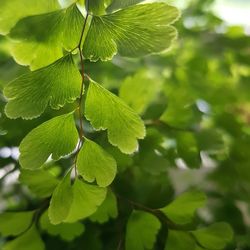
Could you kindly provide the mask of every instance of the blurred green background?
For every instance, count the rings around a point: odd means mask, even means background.
[[[173,45],[171,50],[160,56],[156,55],[134,60],[123,58],[116,56],[112,62],[87,63],[87,72],[91,77],[122,97],[143,117],[147,126],[147,137],[140,145],[141,150],[131,157],[123,155],[117,150],[106,143],[106,134],[94,133],[85,122],[85,128],[89,134],[102,144],[115,156],[118,163],[119,173],[114,184],[115,190],[124,196],[151,207],[163,206],[176,195],[191,188],[199,188],[208,194],[208,205],[199,211],[199,218],[194,223],[204,225],[219,221],[226,221],[233,227],[235,234],[234,242],[227,248],[231,250],[250,250],[250,21],[250,1],[244,0],[180,0],[167,2],[180,7],[182,11],[182,17],[178,22],[179,38]],[[5,99],[0,92],[0,210],[20,210],[34,208],[40,201],[23,183],[19,183],[18,146],[23,137],[33,128],[56,114],[48,110],[45,115],[32,121],[8,120],[4,114]],[[28,70],[28,68],[17,65],[12,58],[9,51],[9,39],[0,36],[0,91],[11,80]],[[97,226],[88,224],[93,240],[93,249],[112,249],[112,229],[105,231],[110,225]],[[73,242],[65,244],[58,238],[45,235],[47,248],[52,249],[59,245],[61,249],[78,249],[78,242],[83,243],[90,240],[85,234]],[[68,159],[63,159],[58,163],[61,167],[49,166],[57,175],[68,166]],[[57,112],[62,113],[73,108],[69,106]],[[106,232],[105,236],[100,232]]]

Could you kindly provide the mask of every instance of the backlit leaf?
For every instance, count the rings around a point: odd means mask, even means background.
[[[77,165],[79,173],[86,181],[91,182],[96,181],[99,186],[104,187],[110,185],[114,179],[116,174],[116,162],[112,156],[108,153],[100,146],[91,140],[86,139],[82,147],[78,156]]]
[[[45,0],[10,0],[12,1],[6,0],[1,0],[0,17],[0,34],[4,35],[8,33],[9,31],[15,24],[18,20],[26,16],[40,14],[48,12],[53,11],[60,8],[59,4],[57,0],[49,0],[51,1]]]
[[[74,63],[71,55],[69,54],[50,65],[44,68],[23,75],[9,83],[4,90],[4,94],[7,98],[8,102],[5,108],[5,112],[9,118],[17,118],[21,117],[25,119],[31,119],[40,116],[49,104],[52,109],[58,109],[66,104],[74,101],[79,96],[82,78]]]
[[[84,19],[82,15],[75,4],[69,7],[69,8],[44,14],[27,17],[19,21],[10,33],[10,37],[14,40],[12,46],[11,52],[18,63],[24,65],[30,65],[32,70],[46,66],[63,56],[63,52],[62,47],[69,51],[77,46],[79,42]]]
[[[85,113],[86,117],[91,123],[94,128],[98,130],[108,129],[108,136],[110,143],[117,147],[124,153],[128,154],[132,153],[137,149],[138,145],[137,139],[142,139],[145,135],[145,130],[144,125],[142,121],[138,115],[130,108],[118,97],[104,88],[99,84],[91,80],[90,83],[86,99],[86,104]]]
[[[78,133],[74,122],[73,113],[68,114],[59,116],[52,119],[44,123],[33,130],[24,138],[20,145],[20,156],[19,160],[22,167],[28,169],[35,169],[39,168],[46,162],[51,154],[53,159],[58,160],[62,156],[68,155],[75,149],[78,139]]]
[[[118,53],[122,56],[133,57],[144,56],[148,54],[161,52],[167,49],[171,45],[172,41],[177,35],[176,29],[170,25],[179,17],[179,13],[176,8],[163,3],[155,3],[151,4],[145,4],[132,6],[108,15],[98,16],[94,16],[83,47],[84,56],[92,61],[96,61],[100,59],[104,61],[112,59],[113,56]],[[103,41],[97,43],[96,41]]]

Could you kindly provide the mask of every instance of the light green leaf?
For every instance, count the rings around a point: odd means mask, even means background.
[[[20,145],[20,156],[19,160],[22,167],[28,169],[35,169],[39,168],[46,162],[51,154],[53,159],[58,160],[61,156],[65,156],[71,153],[75,148],[77,144],[78,138],[78,134],[77,130],[75,126],[73,114],[69,112],[69,114],[59,116],[52,119],[44,123],[31,131],[23,140]]]
[[[100,59],[104,61],[109,60],[118,52],[121,56],[134,57],[144,56],[149,54],[161,52],[169,48],[173,40],[177,35],[176,29],[170,25],[179,18],[179,13],[176,8],[163,3],[155,3],[151,4],[145,4],[132,6],[108,15],[100,16],[94,16],[83,47],[83,51],[85,58],[89,59],[92,61],[96,61]],[[96,41],[103,41],[97,44]]]
[[[91,140],[86,139],[82,147],[78,156],[77,162],[77,166],[79,173],[86,181],[91,182],[96,181],[99,186],[105,187],[111,184],[115,177],[117,169],[116,162],[112,156],[108,153],[100,146]]]
[[[65,218],[65,222],[69,222],[71,223],[77,221],[77,220],[86,218],[96,212],[97,208],[102,204],[106,197],[107,191],[105,188],[103,188],[93,185],[84,183],[84,182],[78,179],[76,179],[73,186],[73,201],[68,215],[66,219]]]
[[[123,83],[122,84],[120,89],[119,96],[134,110],[139,113],[143,113],[151,102],[152,102],[157,95],[161,88],[161,81],[146,71],[143,70],[138,72],[138,73],[131,77],[127,77]]]
[[[220,250],[225,248],[227,244],[231,242],[233,238],[233,231],[230,225],[226,223],[222,222],[220,223],[216,223],[212,225],[205,228],[202,228],[192,232],[199,244],[205,248],[211,249]]]
[[[158,219],[153,215],[145,212],[139,211],[133,211],[129,218],[126,229],[125,250],[138,250],[153,249],[153,247],[155,243],[157,235],[161,227],[161,225]]]
[[[10,33],[10,37],[14,40],[12,46],[11,52],[17,62],[23,65],[30,65],[32,70],[46,66],[63,56],[63,52],[62,47],[69,51],[76,47],[79,42],[84,19],[82,15],[75,4],[69,7],[69,8],[49,13],[28,17],[25,18],[19,21]]]
[[[0,214],[0,234],[5,237],[8,236],[16,236],[28,229],[31,224],[34,213],[34,211],[29,211],[27,212],[7,212]]]
[[[69,54],[50,65],[44,68],[23,75],[8,84],[4,90],[4,94],[7,98],[8,102],[5,108],[6,113],[9,118],[17,118],[21,117],[25,119],[31,119],[40,116],[49,104],[52,109],[58,109],[67,103],[71,103],[79,96],[82,78],[74,63],[71,55]]]
[[[105,13],[105,0],[97,0],[93,1],[89,1],[89,5],[88,8],[89,12],[93,13],[95,15],[101,15]]]
[[[203,192],[195,191],[190,191],[185,193],[184,193],[179,196],[171,203],[165,207],[161,209],[160,210],[169,218],[174,222],[178,224],[186,224],[192,222],[193,216],[197,209],[205,205],[206,200],[206,196]]]
[[[180,231],[169,230],[168,232],[168,236],[166,242],[165,250],[195,250],[196,248],[196,244],[193,238],[188,232]]]
[[[117,203],[117,201],[115,196],[110,190],[107,194],[106,198],[99,208],[97,210],[92,216],[91,214],[90,220],[94,222],[98,222],[98,223],[102,224],[106,222],[111,218],[116,218],[118,214]]]
[[[71,241],[80,236],[85,230],[85,228],[83,224],[79,222],[71,223],[62,223],[58,225],[54,225],[50,223],[48,215],[48,213],[47,211],[41,216],[40,221],[40,225],[42,229],[46,231],[51,235],[56,236],[60,236],[63,240],[67,241]]]
[[[142,139],[145,135],[145,128],[143,122],[137,114],[130,108],[118,97],[104,88],[102,86],[91,80],[90,83],[86,99],[85,116],[91,123],[94,128],[98,130],[108,129],[108,138],[111,144],[118,147],[122,152],[128,154],[132,153],[137,149],[138,145],[137,139]]]
[[[45,0],[10,0],[12,1],[6,0],[1,0],[0,17],[0,34],[5,35],[8,33],[11,28],[15,25],[17,21],[26,16],[35,15],[53,11],[60,8],[60,5],[59,5],[57,0],[49,0],[51,1]]]
[[[34,171],[23,169],[22,168],[19,178],[19,180],[22,184],[27,185],[30,190],[36,195],[42,198],[49,197],[60,181],[54,176],[47,171],[43,169],[41,169]]]
[[[135,5],[136,4],[145,1],[143,0],[113,0],[110,5],[109,5],[107,9],[108,11],[112,11],[117,9],[121,9],[127,7],[131,5]]]
[[[56,188],[53,193],[52,197],[50,201],[50,205],[48,211],[48,215],[51,223],[55,225],[58,224],[62,223],[69,213],[71,205],[73,201],[73,192],[71,184],[70,173],[70,171],[63,179]]]
[[[55,225],[63,222],[72,223],[85,218],[95,213],[97,209],[102,203],[105,199],[107,190],[103,188],[93,185],[85,183],[77,178],[72,186],[70,183],[70,174],[68,174],[62,181],[55,190],[52,197],[49,208],[49,216],[51,223]]]
[[[11,241],[6,243],[3,247],[3,250],[45,250],[45,246],[35,226],[32,226],[29,230],[17,238]]]

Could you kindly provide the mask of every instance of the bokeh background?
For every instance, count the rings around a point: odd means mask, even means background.
[[[111,63],[87,63],[87,73],[94,79],[121,96],[143,117],[147,126],[147,138],[139,144],[142,150],[133,156],[125,156],[109,145],[105,144],[105,134],[94,134],[86,121],[85,128],[89,134],[106,147],[115,156],[118,163],[119,173],[113,187],[124,196],[151,207],[163,206],[176,195],[191,188],[201,189],[208,195],[208,202],[206,207],[200,210],[197,223],[204,225],[219,221],[227,221],[233,228],[236,235],[228,250],[250,250],[250,17],[250,0],[176,0],[167,2],[181,8],[182,16],[177,25],[179,37],[170,50],[162,55],[133,60],[116,56]],[[14,120],[7,119],[4,112],[5,99],[0,92],[0,212],[6,210],[24,210],[36,207],[40,200],[24,184],[19,182],[18,146],[23,137],[33,128],[56,114],[48,110],[45,115],[32,121]],[[79,242],[83,245],[88,239],[89,250],[112,249],[112,230],[108,235],[102,235],[100,226],[90,225],[90,233],[66,244],[58,238],[45,235],[47,248],[76,249]],[[10,40],[0,36],[0,91],[11,80],[29,69],[19,65],[12,59],[9,48]],[[58,176],[69,166],[69,159],[63,159],[57,165],[49,163],[49,170]],[[57,112],[62,113],[73,108],[69,106]],[[123,94],[127,88],[132,88],[129,95]],[[1,238],[0,248],[5,239]],[[133,90],[136,85],[139,89]],[[92,238],[93,244],[89,243]]]

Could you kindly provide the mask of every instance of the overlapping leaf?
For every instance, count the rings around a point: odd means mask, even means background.
[[[8,33],[10,29],[14,26],[17,21],[22,18],[27,16],[40,14],[48,12],[53,11],[60,8],[59,4],[57,0],[49,0],[51,1],[45,0],[10,0],[12,1],[6,0],[1,0],[0,17],[0,34],[4,35]]]
[[[58,179],[47,171],[43,169],[40,169],[35,171],[23,169],[20,174],[19,179],[22,184],[27,185],[31,192],[42,198],[48,197],[50,196],[57,185],[59,181]]]
[[[91,140],[85,139],[83,146],[78,156],[77,165],[79,173],[86,181],[91,182],[95,180],[100,187],[105,187],[111,184],[115,177],[116,173],[116,162],[113,157],[109,154],[100,146]]]
[[[90,83],[86,99],[86,103],[85,112],[86,117],[91,123],[94,128],[98,130],[108,129],[108,136],[110,143],[119,148],[122,152],[127,153],[133,153],[137,149],[138,145],[137,139],[142,139],[145,135],[145,130],[144,125],[140,117],[119,98],[95,82],[91,80]]]
[[[5,110],[6,113],[9,118],[17,118],[21,117],[25,119],[31,119],[40,116],[49,104],[52,109],[58,109],[66,104],[74,101],[79,96],[82,78],[74,63],[71,55],[69,54],[50,65],[44,68],[23,75],[8,84],[3,91],[8,100]]]
[[[22,167],[28,169],[35,169],[39,168],[46,162],[50,155],[52,155],[52,158],[56,160],[63,156],[70,154],[75,148],[78,140],[78,133],[74,122],[73,113],[68,114],[56,117],[44,123],[33,130],[24,138],[20,145],[20,156],[19,160]]]
[[[72,223],[85,218],[95,213],[97,209],[102,203],[105,199],[107,190],[103,188],[93,185],[87,184],[77,178],[72,186],[70,180],[70,175],[68,174],[58,186],[53,193],[49,209],[49,217],[52,224],[59,224],[65,222]]]
[[[126,238],[125,242],[126,250],[130,250],[134,249],[136,250],[153,249],[154,244],[156,240],[157,234],[161,227],[161,225],[158,219],[153,215],[145,212],[139,211],[134,211],[131,215],[127,224],[126,231]]]
[[[116,198],[114,194],[110,191],[107,194],[106,198],[99,208],[97,210],[90,218],[91,221],[101,223],[101,224],[106,222],[111,218],[116,218],[118,214],[118,211]]]
[[[177,33],[175,28],[170,25],[178,18],[179,14],[178,10],[176,8],[163,3],[154,3],[152,4],[145,4],[132,6],[108,15],[98,16],[94,16],[83,47],[84,56],[92,61],[96,61],[100,59],[104,61],[112,59],[113,56],[118,53],[123,56],[132,57],[144,56],[148,54],[161,52],[165,50],[170,46],[173,39],[176,38]]]
[[[186,224],[191,222],[196,211],[196,210],[204,205],[206,201],[206,197],[204,193],[203,192],[195,191],[191,191],[184,193],[179,196],[171,203],[165,207],[160,210],[174,222],[178,224]]]
[[[77,46],[79,42],[84,19],[82,15],[75,4],[69,7],[69,8],[39,15],[27,17],[19,21],[11,31],[9,36],[14,40],[12,47],[12,54],[18,63],[24,65],[30,65],[33,70],[47,65],[62,57],[63,53],[62,47],[69,51]]]

